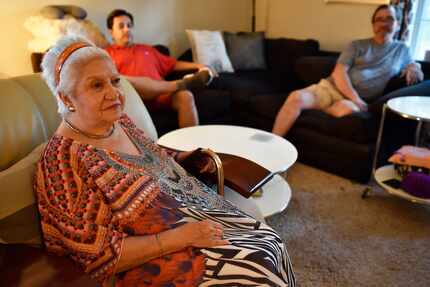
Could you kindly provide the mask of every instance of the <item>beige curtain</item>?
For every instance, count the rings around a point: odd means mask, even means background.
[[[399,40],[406,41],[410,35],[410,27],[412,22],[413,16],[413,8],[415,4],[416,0],[391,0],[390,2],[396,9],[397,17],[399,21],[400,27],[400,29],[396,35],[395,38]]]

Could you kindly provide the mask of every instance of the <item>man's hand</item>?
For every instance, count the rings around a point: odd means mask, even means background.
[[[365,102],[359,97],[355,98],[357,99],[352,100],[358,107],[361,111],[366,111],[368,110],[368,106],[366,102]]]
[[[180,90],[187,90],[200,89],[204,88],[209,85],[213,78],[213,74],[211,70],[209,68],[205,67],[206,68],[199,69],[196,73],[192,74],[188,74],[184,76],[182,80],[177,81],[177,89]]]
[[[419,65],[415,63],[414,63],[406,66],[406,67],[402,72],[401,77],[405,77],[407,85],[413,85],[417,83],[422,81],[424,77],[423,73]]]
[[[203,65],[200,69],[199,67],[199,71],[204,70],[208,70],[211,77],[211,82],[213,78],[218,77],[219,77],[219,75],[216,70],[209,66],[205,66]],[[210,83],[209,81],[208,85]]]

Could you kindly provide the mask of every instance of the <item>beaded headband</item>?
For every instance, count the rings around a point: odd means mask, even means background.
[[[87,47],[91,47],[91,45],[87,43],[83,42],[75,42],[65,48],[58,58],[55,68],[55,82],[57,87],[60,81],[60,74],[63,66],[66,61],[71,54],[77,50],[81,48]]]

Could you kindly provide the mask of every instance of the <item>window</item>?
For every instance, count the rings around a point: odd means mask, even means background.
[[[415,5],[416,7],[415,18],[412,24],[411,29],[412,33],[410,41],[413,57],[418,60],[423,60],[427,51],[430,51],[430,0],[418,0]]]

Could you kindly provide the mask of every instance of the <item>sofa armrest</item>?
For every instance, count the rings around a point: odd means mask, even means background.
[[[400,75],[397,75],[390,79],[385,88],[384,87],[383,95],[389,94],[389,93],[402,88],[407,87],[406,78],[404,77],[400,77]]]
[[[422,70],[424,74],[424,79],[426,80],[430,79],[430,62],[422,61],[418,61],[421,65]]]
[[[68,287],[77,286],[82,287],[99,286],[97,282],[92,279],[74,264],[70,259],[63,257],[51,254],[42,249],[19,244],[0,244],[0,277],[5,286],[13,286],[50,287],[48,286]]]

